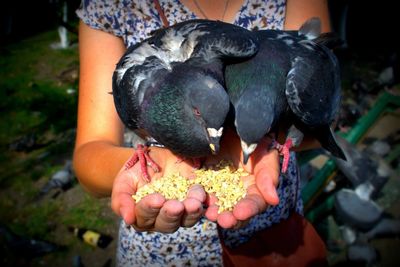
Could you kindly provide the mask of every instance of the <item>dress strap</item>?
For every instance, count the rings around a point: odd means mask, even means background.
[[[160,16],[162,20],[163,24],[164,27],[168,27],[169,25],[169,23],[165,15],[165,13],[164,13],[158,0],[154,0],[155,7]]]

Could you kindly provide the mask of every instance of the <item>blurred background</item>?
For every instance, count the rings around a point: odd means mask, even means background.
[[[70,165],[75,135],[79,64],[77,46],[77,20],[75,12],[80,0],[22,0],[17,2],[8,0],[1,4],[0,23],[0,150],[0,266],[113,266],[118,226],[118,218],[111,212],[108,199],[95,199],[84,192],[78,183]],[[302,178],[302,196],[305,206],[305,215],[311,221],[325,241],[329,252],[329,266],[400,266],[400,230],[400,120],[399,51],[397,12],[393,1],[329,0],[333,29],[345,42],[334,51],[341,63],[343,99],[336,130],[338,139],[346,151],[349,162],[335,160],[319,149],[298,154]],[[100,242],[92,245],[78,238],[88,232],[101,235]]]

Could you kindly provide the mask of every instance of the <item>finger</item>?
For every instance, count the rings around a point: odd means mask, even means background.
[[[182,218],[182,226],[185,227],[191,227],[196,224],[196,223],[201,217],[203,213],[203,209],[202,204],[199,200],[192,198],[188,198],[183,201],[183,204],[185,208],[185,210],[184,214]]]
[[[230,229],[228,228],[232,228],[237,224],[237,220],[235,217],[232,213],[233,212],[225,211],[218,215],[217,221],[218,225],[219,225],[223,228]]]
[[[203,204],[206,200],[206,193],[201,185],[193,185],[189,190],[187,197],[183,202],[183,203],[185,207],[185,212],[182,219],[182,226],[186,227],[190,227],[192,226],[199,220],[203,213]]]
[[[210,207],[209,205],[205,212],[205,214],[204,214],[207,219],[211,221],[216,222],[218,218],[218,211],[219,207],[216,205],[211,205]]]
[[[114,212],[118,215],[122,217],[127,224],[131,224],[135,222],[135,214],[134,210],[135,208],[135,204],[132,195],[136,190],[137,184],[137,179],[135,179],[135,175],[130,172],[126,171],[121,171],[117,176],[114,181],[112,190],[111,199],[111,207]]]
[[[256,215],[260,213],[266,209],[267,205],[261,194],[257,191],[259,190],[253,189],[255,190],[249,190],[247,196],[236,204],[233,210],[233,214],[237,220],[247,220]],[[252,187],[255,188],[254,184]]]
[[[183,213],[185,208],[181,201],[175,200],[167,200],[161,209],[159,214],[156,219],[154,226],[154,230],[159,231],[157,232],[171,233],[177,230],[181,225],[181,221]]]
[[[205,204],[208,206],[212,206],[216,205],[216,204],[218,200],[216,196],[214,195],[216,194],[207,194],[206,197]]]
[[[157,217],[162,207],[166,200],[162,195],[157,193],[153,193],[145,197],[137,203],[135,208],[136,220],[136,226],[142,229],[151,229],[154,225]]]
[[[120,204],[117,211],[114,210],[118,216],[119,215],[124,220],[127,225],[129,225],[134,224],[136,220],[135,211],[135,203],[133,199],[130,195],[125,195],[120,197]]]
[[[207,194],[206,200],[205,203],[207,207],[205,214],[206,218],[211,221],[216,222],[218,217],[218,212],[219,208],[217,204],[216,204],[218,200],[214,194]]]
[[[188,198],[192,198],[197,200],[202,203],[203,203],[206,201],[206,197],[207,195],[203,187],[203,186],[196,184],[192,186],[191,186],[188,192],[187,197]]]
[[[271,205],[276,205],[279,203],[279,199],[278,194],[276,188],[278,181],[279,174],[271,172],[269,169],[261,169],[256,175],[256,182],[257,188],[260,192],[266,202]]]

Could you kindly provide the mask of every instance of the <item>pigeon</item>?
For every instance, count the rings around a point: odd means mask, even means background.
[[[288,48],[282,45],[281,41],[271,41],[272,38],[276,38],[278,31],[265,30],[253,32],[259,39],[260,49],[255,56],[248,60],[238,63],[227,65],[225,71],[225,79],[227,91],[234,109],[235,124],[236,130],[241,140],[241,144],[243,152],[244,162],[246,164],[250,155],[255,149],[258,143],[267,133],[277,130],[278,122],[281,118],[288,108],[284,90],[287,72],[290,67],[289,55],[286,51]]]
[[[340,94],[340,84],[338,64],[336,57],[326,46],[338,44],[329,34],[320,34],[320,19],[312,18],[304,23],[302,27],[297,31],[263,30],[253,32],[259,40],[260,48],[256,55],[246,61],[227,65],[225,72],[226,87],[232,104],[234,108],[235,124],[236,130],[241,140],[244,162],[246,164],[250,155],[256,148],[260,140],[266,135],[276,134],[281,126],[288,122],[290,126],[285,144],[281,145],[277,142],[273,141],[273,147],[278,149],[284,157],[282,165],[282,173],[286,172],[288,164],[290,148],[298,146],[301,142],[304,134],[309,134],[317,139],[323,147],[336,156],[344,158],[344,154],[336,142],[329,126],[332,122],[339,106]]]
[[[318,140],[322,147],[328,151],[334,156],[341,159],[346,160],[346,157],[342,149],[338,144],[334,134],[330,126],[333,122],[339,110],[341,97],[340,80],[340,70],[338,60],[331,50],[321,42],[317,39],[300,41],[292,53],[292,67],[288,73],[285,92],[289,107],[294,116],[293,125],[289,131],[284,147],[286,146],[288,150],[292,147],[298,146],[301,142],[304,134],[311,136]]]
[[[49,192],[54,189],[60,189],[63,191],[70,189],[73,185],[75,181],[75,176],[72,168],[72,164],[71,160],[67,160],[61,170],[59,170],[52,175],[50,180],[41,188],[37,196],[37,200],[39,200],[45,195]],[[56,194],[53,196],[57,196],[57,192]]]
[[[151,37],[129,48],[119,61],[113,75],[113,94],[115,106],[118,114],[126,127],[134,131],[146,141],[146,146],[138,145],[137,151],[127,163],[125,167],[129,168],[139,161],[144,180],[150,181],[146,168],[146,163],[158,170],[156,165],[147,154],[148,144],[156,144],[166,147],[176,154],[183,158],[200,158],[219,151],[219,141],[223,132],[223,125],[230,106],[229,98],[225,90],[223,67],[225,61],[240,60],[254,55],[258,50],[257,38],[248,30],[231,24],[218,21],[204,20],[189,20],[166,28],[155,31]]]
[[[337,139],[338,143],[346,155],[347,161],[333,157],[333,160],[340,171],[345,175],[352,185],[354,187],[358,187],[363,184],[368,184],[368,187],[360,187],[359,192],[364,195],[366,194],[372,198],[378,197],[379,193],[387,182],[392,173],[391,169],[385,161],[381,159],[381,157],[373,156],[374,154],[371,149],[361,150],[355,145],[346,140],[345,138],[338,136]]]

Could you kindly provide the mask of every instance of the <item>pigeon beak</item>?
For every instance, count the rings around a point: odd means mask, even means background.
[[[252,153],[253,153],[257,146],[257,143],[253,143],[249,145],[245,142],[242,139],[241,141],[241,145],[243,153],[243,163],[246,164],[247,164],[249,158]]]
[[[210,143],[209,146],[213,155],[214,155],[218,154],[219,150],[219,145],[217,145],[214,143]]]
[[[243,163],[246,165],[248,161],[250,154],[247,153],[243,151]]]
[[[211,143],[210,142],[209,146],[213,154],[215,154],[215,145]]]
[[[219,144],[221,136],[222,136],[223,128],[224,127],[220,127],[217,131],[215,128],[208,128],[206,129],[207,131],[209,146],[213,155],[219,154],[218,153],[220,148]]]

